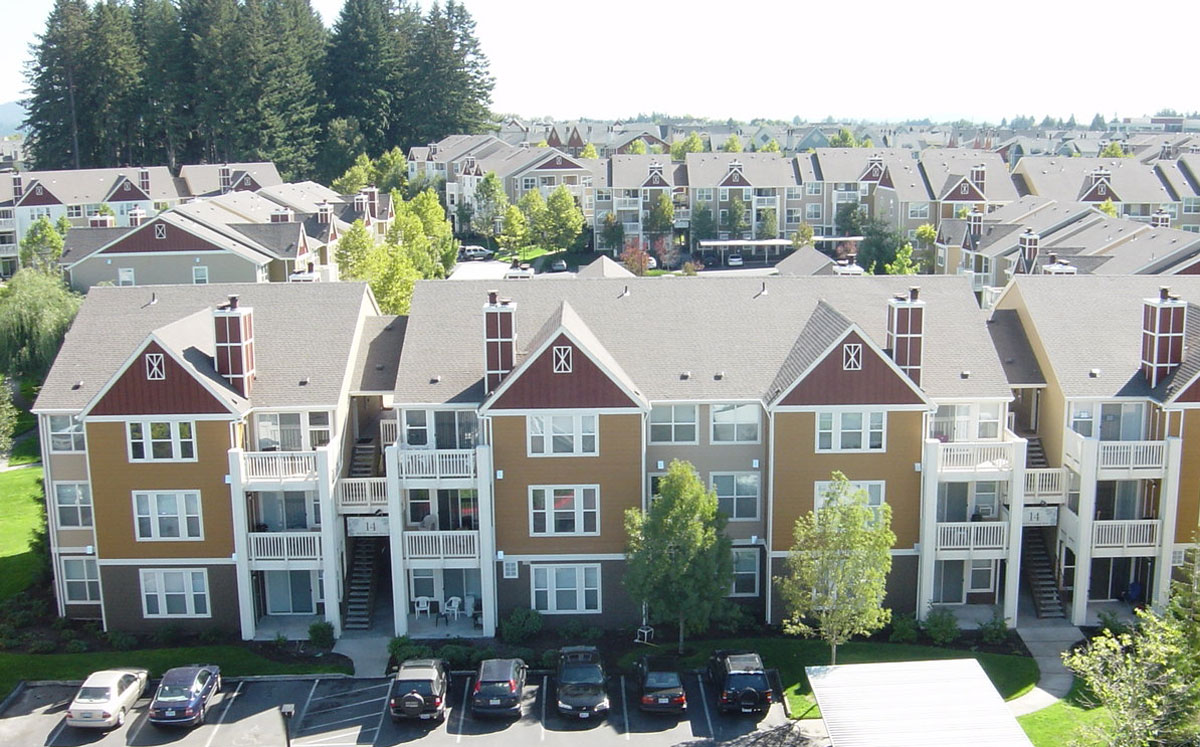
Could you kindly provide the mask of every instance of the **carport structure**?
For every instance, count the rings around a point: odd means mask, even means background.
[[[1031,743],[977,661],[966,659],[806,667],[806,672],[833,747],[962,747],[1033,747]]]

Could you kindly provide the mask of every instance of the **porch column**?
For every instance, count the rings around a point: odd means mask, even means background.
[[[1019,592],[1021,584],[1020,566],[1023,536],[1024,500],[1025,475],[1027,451],[1027,438],[1014,438],[1013,445],[1012,471],[1009,488],[1010,502],[1008,522],[1008,547],[1004,588],[1003,614],[1007,625],[1014,628],[1017,624]]]
[[[234,546],[234,553],[241,636],[243,640],[252,640],[256,632],[256,620],[249,562],[248,524],[246,512],[246,498],[242,478],[242,449],[235,448],[228,451],[229,467],[227,481],[230,485]]]
[[[498,604],[496,586],[496,548],[494,526],[494,503],[492,477],[493,473],[491,448],[488,444],[476,447],[476,478],[478,501],[480,570],[483,636],[494,637],[498,619]]]
[[[1082,448],[1079,461],[1081,476],[1078,522],[1078,535],[1076,539],[1076,565],[1074,577],[1074,586],[1070,617],[1072,625],[1085,625],[1087,621],[1087,611],[1090,587],[1090,576],[1093,547],[1093,531],[1097,485],[1098,453],[1099,440],[1087,438],[1082,440]]]
[[[938,449],[940,442],[934,439],[926,439],[922,463],[920,518],[919,565],[916,610],[916,615],[919,620],[925,620],[932,602],[936,556],[937,514],[939,458]]]
[[[390,547],[389,558],[391,572],[393,603],[394,636],[403,636],[407,634],[408,604],[408,580],[403,559],[404,545],[404,518],[399,467],[399,447],[395,442],[384,447],[384,459],[388,506]]]
[[[1160,612],[1166,607],[1169,597],[1172,567],[1171,565],[1176,532],[1177,508],[1182,449],[1182,439],[1178,437],[1166,437],[1164,470],[1159,501],[1159,513],[1161,521],[1159,544],[1155,566],[1153,608]]]
[[[342,631],[341,604],[343,597],[343,579],[339,563],[343,545],[343,523],[333,500],[333,480],[337,477],[333,473],[331,462],[332,451],[330,446],[322,446],[316,452],[318,501],[321,508],[322,524],[321,530],[322,550],[321,561],[324,591],[325,618],[333,627],[334,636],[339,638]]]

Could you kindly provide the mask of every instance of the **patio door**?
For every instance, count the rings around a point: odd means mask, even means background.
[[[1133,564],[1131,558],[1122,557],[1098,558],[1092,561],[1092,572],[1089,593],[1089,601],[1105,601],[1121,599],[1126,592],[1133,578]]]
[[[1101,405],[1100,412],[1101,417],[1100,432],[1100,440],[1109,441],[1134,441],[1143,439],[1143,420],[1144,406],[1140,403],[1107,403]]]
[[[964,561],[960,560],[935,561],[934,577],[933,602],[943,604],[963,604],[965,600],[964,594],[965,582]]]
[[[299,614],[315,614],[315,609],[313,571],[305,570],[301,571],[264,571],[267,602],[267,613],[274,615]]]
[[[458,489],[443,489],[437,491],[439,528],[444,531],[457,530],[470,530],[477,529],[478,499],[476,490]]]
[[[1138,488],[1140,483],[1135,480],[1127,481],[1102,481],[1097,483],[1096,505],[1095,516],[1096,520],[1132,520],[1138,518],[1139,504]]]
[[[310,502],[309,493],[302,491],[259,493],[259,516],[258,523],[265,525],[267,531],[303,531],[315,525],[317,521],[311,521],[308,511]]]
[[[937,522],[965,522],[969,519],[970,489],[970,483],[957,483],[943,483],[939,485],[939,495],[937,511]]]

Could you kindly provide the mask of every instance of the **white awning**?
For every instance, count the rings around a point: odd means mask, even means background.
[[[806,667],[807,675],[834,747],[1033,747],[1030,741],[976,660],[966,659]]]

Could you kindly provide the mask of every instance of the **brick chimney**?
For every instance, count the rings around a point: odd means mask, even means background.
[[[22,175],[19,171],[12,174],[12,188],[14,200],[18,200],[23,196],[24,190]]]
[[[219,166],[219,180],[220,192],[223,194],[231,190],[231,169],[226,165]]]
[[[485,394],[491,394],[499,385],[503,379],[514,367],[516,335],[516,304],[507,299],[500,299],[496,290],[490,290],[487,294],[487,301],[483,308],[485,327]]]
[[[353,201],[354,211],[360,214],[367,215],[369,206],[368,198],[366,194],[360,192],[354,196]]]
[[[144,223],[146,216],[145,210],[140,207],[136,207],[128,212],[128,223],[130,227],[137,227]]]
[[[328,224],[332,222],[332,206],[326,201],[324,201],[318,205],[318,222],[322,224]]]
[[[983,213],[976,209],[972,209],[970,213],[968,213],[967,218],[968,229],[971,236],[978,242],[982,234],[982,225]]]
[[[891,351],[892,358],[897,365],[916,384],[920,386],[923,354],[923,318],[925,302],[919,299],[919,288],[915,286],[910,288],[907,294],[898,294],[888,301],[886,348]]]
[[[1031,227],[1027,227],[1023,233],[1018,237],[1020,255],[1023,260],[1027,273],[1031,274],[1036,263],[1039,251],[1040,237]]]
[[[138,171],[138,180],[139,188],[148,195],[151,187],[150,182],[150,173],[148,168],[140,168]]]
[[[1182,363],[1183,352],[1186,305],[1178,296],[1171,294],[1168,287],[1162,286],[1157,298],[1144,299],[1141,362],[1142,372],[1151,387],[1155,387]]]
[[[116,222],[115,216],[108,214],[92,213],[88,219],[90,228],[105,228],[114,227]]]
[[[270,223],[285,223],[294,222],[295,218],[295,213],[290,209],[285,207],[276,208],[271,214],[270,219]]]
[[[256,372],[253,327],[253,308],[239,306],[238,295],[229,295],[227,304],[214,308],[215,355],[217,372],[224,378],[244,397],[249,397]]]
[[[379,192],[378,188],[372,186],[368,186],[361,189],[361,194],[365,195],[369,211],[372,218],[379,218],[378,206],[379,202],[378,198]]]
[[[981,163],[971,168],[969,178],[972,184],[982,193],[985,191],[986,165]]]
[[[1171,222],[1170,215],[1161,207],[1151,215],[1151,226],[1155,228],[1169,228]]]

